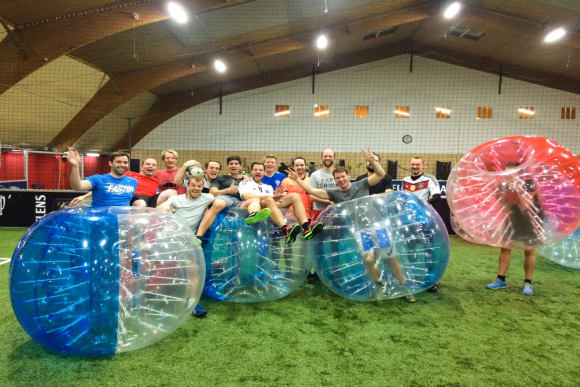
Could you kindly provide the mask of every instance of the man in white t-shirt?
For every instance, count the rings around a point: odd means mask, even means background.
[[[402,179],[403,186],[403,190],[409,193],[411,193],[423,200],[431,204],[441,199],[441,192],[439,184],[437,180],[434,176],[424,173],[424,162],[420,156],[413,156],[410,161],[410,167],[411,175]]]
[[[441,200],[441,192],[438,180],[434,176],[424,173],[424,162],[420,156],[415,156],[411,158],[409,168],[412,174],[402,179],[402,186],[404,191],[410,193],[431,204]],[[438,284],[434,284],[431,288],[427,289],[428,292],[438,292]]]
[[[331,149],[326,149],[322,152],[321,157],[323,168],[311,173],[309,185],[316,189],[337,189],[338,187],[335,182],[333,174],[335,157],[335,152]],[[328,205],[333,204],[330,200],[323,199],[311,194],[313,219],[317,219],[321,211],[325,209]]]
[[[262,177],[264,176],[265,168],[264,164],[260,162],[255,162],[251,164],[251,173],[252,179],[245,180],[239,183],[239,193],[244,201],[240,207],[247,208],[249,215],[244,221],[248,224],[253,224],[265,220],[270,217],[273,222],[284,231],[286,237],[286,241],[289,245],[295,241],[302,227],[305,239],[310,239],[322,230],[324,225],[320,222],[310,223],[300,197],[297,193],[291,193],[284,195],[276,202],[274,196],[274,191],[269,184],[262,183]],[[292,226],[287,225],[279,208],[286,208],[290,206],[294,206],[294,213],[300,224]]]

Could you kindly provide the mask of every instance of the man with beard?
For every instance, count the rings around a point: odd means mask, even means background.
[[[317,189],[334,189],[338,188],[333,176],[333,166],[335,159],[335,152],[331,149],[326,149],[322,152],[321,157],[323,167],[310,175],[310,187]],[[311,199],[313,203],[313,218],[317,219],[321,211],[325,209],[328,205],[333,204],[330,200],[311,195]]]
[[[262,182],[271,186],[275,191],[279,187],[282,182],[286,177],[286,175],[282,173],[276,171],[278,164],[276,156],[272,154],[269,154],[264,157],[265,173]]]
[[[250,225],[269,218],[285,233],[286,243],[290,244],[295,241],[302,227],[305,239],[310,239],[322,230],[324,226],[321,222],[310,223],[300,197],[297,193],[290,193],[283,196],[277,203],[274,199],[274,191],[270,185],[262,183],[262,179],[265,169],[264,164],[259,162],[254,162],[251,166],[251,171],[252,179],[245,180],[241,182],[239,187],[241,196],[245,200],[241,207],[248,209],[249,215],[244,222]],[[287,225],[280,208],[285,208],[293,206],[294,214],[300,223],[293,226]]]
[[[151,158],[146,158],[141,165],[141,173],[127,171],[124,175],[137,179],[137,187],[130,203],[132,206],[141,207],[147,207],[156,208],[159,195],[157,191],[159,183],[153,176],[157,168],[157,163],[155,159]],[[83,205],[80,204],[92,198],[92,192],[88,192],[87,194],[74,198],[68,205],[72,207]]]
[[[77,151],[69,148],[67,158],[68,161],[71,166],[70,179],[71,188],[75,190],[92,190],[93,196],[91,207],[124,206],[129,206],[131,200],[137,187],[137,179],[123,175],[129,170],[129,155],[122,152],[114,152],[109,157],[109,164],[111,168],[111,172],[107,174],[89,176],[86,180],[81,180],[80,175],[80,169],[81,159]]]
[[[384,193],[388,190],[392,190],[392,177],[386,174],[378,183],[374,185],[369,187],[369,195]],[[356,178],[356,181],[359,181],[365,178],[367,178],[376,173],[371,163],[367,159],[366,166],[368,173],[361,175]],[[376,153],[372,152],[373,157],[378,164],[381,160],[381,156]]]
[[[198,175],[193,175],[189,180],[186,194],[174,196],[158,207],[165,209],[174,213],[176,217],[180,219],[194,231],[197,229],[201,219],[206,209],[214,201],[214,196],[206,193],[202,193],[204,185],[204,181],[202,177]],[[208,313],[199,303],[191,314],[196,317],[203,317]]]
[[[436,177],[424,173],[424,162],[420,156],[413,156],[410,161],[410,167],[411,175],[402,179],[402,187],[405,192],[411,193],[424,201],[426,201],[431,204],[441,200],[441,192],[439,184]],[[434,293],[438,291],[438,284],[434,284],[431,288],[427,289],[427,292]]]
[[[421,157],[415,156],[410,159],[410,167],[411,175],[402,179],[403,186],[403,190],[414,195],[427,202],[432,204],[441,199],[441,192],[439,184],[437,180],[434,176],[424,173],[424,163]]]
[[[312,202],[309,194],[304,191],[293,179],[285,178],[282,182],[280,186],[277,191],[283,195],[289,193],[297,193],[300,197],[305,209],[306,213],[308,219],[312,219]],[[310,180],[306,173],[306,160],[302,157],[297,157],[292,161],[293,169],[297,174],[299,179],[303,181],[308,185]]]
[[[330,200],[334,203],[340,203],[349,200],[360,198],[369,195],[369,189],[380,182],[385,173],[374,153],[369,151],[363,151],[368,163],[372,166],[374,173],[368,177],[351,184],[348,170],[344,167],[334,168],[333,175],[337,185],[338,189],[316,189],[304,183],[294,171],[288,171],[288,178],[293,180],[308,193],[324,199]],[[379,289],[386,286],[381,278],[377,260],[386,260],[390,263],[392,271],[403,287],[408,288],[393,247],[390,243],[387,229],[377,229],[374,236],[367,231],[360,231],[364,252],[363,259],[366,270]],[[371,227],[373,223],[367,219],[372,218],[367,211],[362,210],[358,215],[356,220],[363,230]],[[404,301],[415,302],[414,296],[406,295]]]
[[[197,230],[196,236],[201,239],[205,233],[211,226],[215,219],[218,213],[228,207],[239,207],[242,201],[238,192],[238,185],[244,178],[241,172],[241,158],[235,154],[227,158],[227,166],[229,174],[217,176],[211,180],[209,192],[216,197],[212,205],[205,213]],[[212,164],[220,164],[216,162],[208,162],[208,169],[210,165],[214,171],[216,166]],[[212,170],[212,175],[215,173]]]

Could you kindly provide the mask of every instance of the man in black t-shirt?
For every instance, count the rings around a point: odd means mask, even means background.
[[[535,251],[531,246],[545,241],[543,226],[544,213],[536,193],[535,181],[530,177],[522,178],[521,173],[515,172],[506,175],[506,181],[502,182],[498,188],[499,196],[498,201],[509,210],[509,215],[506,220],[511,233],[511,239],[524,244],[524,271],[525,277],[522,291],[523,295],[533,295],[532,278],[535,266]],[[506,274],[510,264],[511,249],[501,248],[499,255],[498,273],[495,281],[485,286],[493,290],[507,287]],[[521,165],[515,162],[510,162],[505,167],[506,171],[514,170]]]
[[[216,197],[211,207],[205,213],[197,230],[196,237],[201,238],[213,223],[217,214],[227,207],[239,207],[242,201],[238,192],[238,185],[244,178],[241,172],[242,163],[240,156],[228,156],[227,161],[228,175],[220,175],[210,183],[210,188],[209,193]]]
[[[369,187],[369,195],[384,193],[393,189],[392,184],[392,178],[387,174],[385,174],[378,183]],[[367,160],[366,165],[367,173],[359,176],[355,179],[358,181],[371,176],[376,173],[372,163]],[[381,159],[380,155],[374,152],[371,152],[376,162],[380,163]]]

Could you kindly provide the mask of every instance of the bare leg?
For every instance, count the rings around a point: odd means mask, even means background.
[[[244,206],[243,207],[247,208],[248,213],[250,214],[254,212],[260,211],[262,208],[261,202],[259,198],[253,198],[244,202]]]
[[[300,197],[297,193],[290,193],[282,198],[279,202],[279,207],[284,208],[288,207],[293,204],[294,208],[294,213],[296,217],[301,225],[307,222],[308,220],[305,209]]]
[[[132,206],[139,207],[146,207],[147,205],[147,203],[142,199],[138,199],[133,202]]]
[[[531,281],[533,274],[535,266],[536,261],[535,256],[535,252],[534,248],[529,250],[524,250],[524,254],[525,256],[524,261],[524,265],[525,279]]]
[[[505,276],[510,264],[510,261],[511,249],[501,248],[499,256],[498,276],[499,275]]]
[[[220,199],[215,199],[211,207],[206,211],[201,221],[196,233],[196,236],[203,236],[212,224],[216,218],[217,214],[225,208],[227,204],[224,200]]]
[[[387,259],[390,267],[393,274],[399,281],[403,286],[406,286],[406,282],[402,268],[399,261],[397,257],[395,256],[396,257],[391,257]]]
[[[374,257],[374,252],[369,252],[364,254],[364,264],[367,271],[373,280],[374,281],[376,282],[380,280],[380,272],[375,262]]]
[[[281,227],[285,225],[285,221],[283,216],[278,206],[274,200],[272,196],[268,196],[260,198],[260,203],[263,208],[269,208],[271,211],[270,218],[277,226]]]

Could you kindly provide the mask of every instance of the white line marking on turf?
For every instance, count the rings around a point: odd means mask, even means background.
[[[0,265],[2,265],[10,262],[11,258],[0,258]]]

